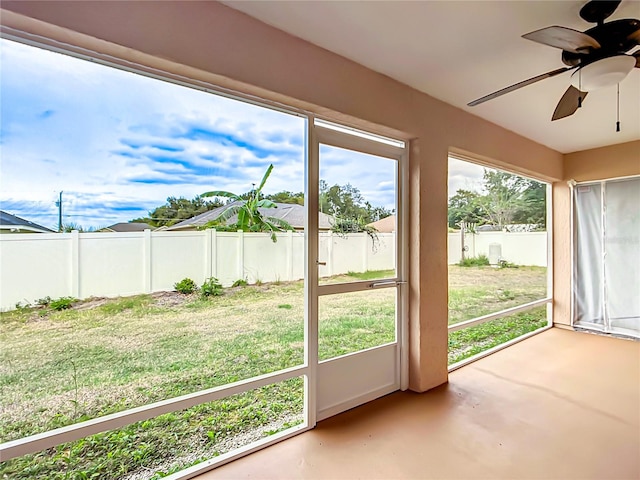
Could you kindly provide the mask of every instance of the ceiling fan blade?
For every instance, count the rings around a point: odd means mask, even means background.
[[[574,53],[586,53],[592,50],[601,48],[600,44],[591,36],[576,30],[560,26],[551,26],[539,30],[522,35],[523,38]]]
[[[574,87],[573,86],[569,86],[557,105],[552,117],[552,121],[567,117],[573,115],[582,103],[587,95],[588,92],[582,92]]]
[[[473,101],[467,104],[469,106],[475,106],[508,93],[550,77],[558,75],[574,68],[575,67],[565,67],[542,74],[509,86]]]

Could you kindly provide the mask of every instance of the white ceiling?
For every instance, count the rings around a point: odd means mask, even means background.
[[[284,31],[348,58],[449,103],[559,151],[566,153],[640,139],[640,69],[635,68],[620,85],[621,132],[616,133],[616,86],[589,92],[582,108],[571,117],[551,122],[551,116],[559,99],[569,85],[570,72],[539,82],[475,107],[466,107],[468,102],[506,86],[563,66],[560,50],[523,39],[521,35],[550,25],[559,25],[583,31],[593,26],[580,18],[578,13],[585,1],[554,1],[267,1],[228,1],[223,3]],[[640,18],[640,0],[624,0],[609,21],[620,18]]]

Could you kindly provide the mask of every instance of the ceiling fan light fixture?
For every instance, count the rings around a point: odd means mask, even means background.
[[[571,75],[571,84],[581,91],[586,92],[620,83],[630,72],[635,67],[636,61],[635,57],[627,55],[617,55],[596,61],[580,68]]]

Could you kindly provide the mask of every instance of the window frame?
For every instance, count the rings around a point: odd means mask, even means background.
[[[309,306],[310,288],[305,284],[305,345],[303,362],[299,365],[228,384],[175,397],[9,441],[0,444],[0,461],[4,462],[21,456],[35,453],[65,443],[80,440],[89,436],[231,396],[298,377],[304,377],[304,422],[300,424],[180,471],[167,477],[171,479],[189,478],[248,454],[314,428],[316,423],[315,378],[317,367],[317,347],[315,359],[309,348],[313,327],[307,318]],[[245,94],[209,83],[73,45],[2,26],[1,38],[35,47],[174,84],[304,118],[306,122],[305,139],[305,187],[307,196],[309,191],[309,170],[314,161],[317,170],[318,158],[309,150],[309,139],[317,134],[314,129],[331,129],[336,136],[355,135],[354,145],[360,142],[378,142],[378,151],[397,154],[399,145],[403,145],[402,158],[398,159],[398,202],[408,202],[408,142],[371,132],[366,132],[341,124],[337,124],[321,118],[308,111]],[[401,326],[401,336],[397,339],[401,349],[400,385],[402,389],[408,388],[408,294],[403,295]],[[313,242],[318,240],[308,232],[310,219],[306,217],[307,237],[305,244],[305,283],[311,283],[308,271],[310,263],[309,252],[314,251]],[[398,241],[403,243],[398,252],[398,268],[407,273],[408,251],[408,235],[402,235]],[[403,217],[397,220],[406,232],[408,208],[403,208]],[[408,292],[407,285],[402,285],[403,289]]]
[[[467,328],[479,325],[518,313],[522,313],[546,305],[547,309],[547,325],[479,353],[448,366],[448,371],[452,372],[468,364],[490,355],[545,331],[553,327],[553,203],[552,184],[546,180],[503,168],[486,161],[478,160],[465,154],[464,155],[450,151],[449,158],[474,164],[483,167],[501,171],[546,184],[546,213],[547,253],[547,292],[544,298],[454,324],[448,326],[448,334]]]

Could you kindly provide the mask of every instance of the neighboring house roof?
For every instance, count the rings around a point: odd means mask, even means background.
[[[101,231],[122,232],[141,232],[145,230],[153,230],[155,228],[146,223],[123,222],[121,223],[117,223],[113,225],[101,229]]]
[[[497,232],[502,231],[502,228],[496,225],[480,225],[482,226],[477,226],[475,229],[476,232]]]
[[[296,230],[304,230],[305,207],[300,205],[294,204],[276,203],[277,208],[260,208],[259,210],[262,215],[266,217],[274,217],[286,221]],[[166,230],[192,230],[202,226],[209,222],[216,220],[230,205],[238,204],[241,202],[235,201],[230,204],[211,210],[171,226]],[[329,215],[323,213],[319,213],[319,228],[322,230],[329,230],[332,226],[333,218]],[[232,224],[237,222],[237,215],[234,215],[225,223]]]
[[[396,222],[396,218],[395,214],[390,216],[386,217],[375,222],[368,224],[368,226],[374,227],[378,232],[383,233],[389,233],[393,232],[397,230]]]
[[[0,232],[21,233],[56,233],[50,229],[6,212],[0,210]]]

